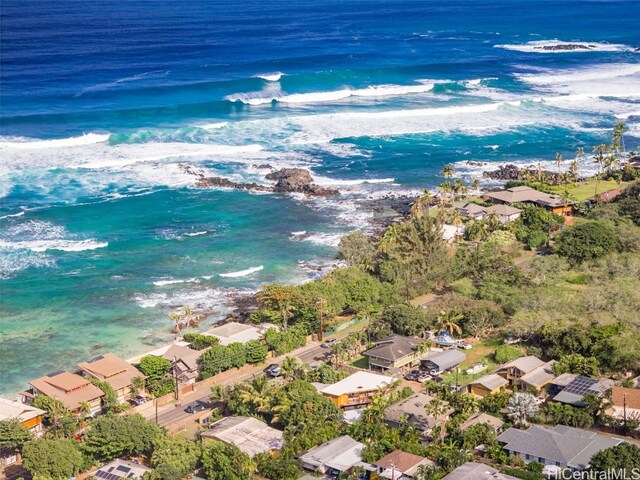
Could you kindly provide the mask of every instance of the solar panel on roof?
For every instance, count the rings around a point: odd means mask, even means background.
[[[118,471],[120,471],[126,473],[130,471],[131,469],[129,467],[122,465],[119,466],[115,469]]]
[[[95,474],[96,477],[103,478],[108,478],[109,473],[102,470],[98,470]]]
[[[591,378],[585,377],[577,377],[564,388],[563,391],[574,394],[579,395],[584,395],[590,392],[593,385],[597,383],[597,380]]]

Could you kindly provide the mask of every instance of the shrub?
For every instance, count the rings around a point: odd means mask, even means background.
[[[556,241],[556,250],[558,254],[566,258],[574,265],[603,256],[608,253],[616,250],[619,245],[614,228],[611,225],[600,222],[591,221],[565,230],[558,235]]]
[[[500,345],[495,349],[494,357],[497,363],[501,364],[509,362],[514,360],[522,356],[522,352],[518,348],[508,345]]]
[[[219,344],[219,340],[217,337],[210,335],[205,335],[198,333],[187,333],[182,336],[184,340],[190,343],[189,347],[196,350],[202,350],[210,346]]]

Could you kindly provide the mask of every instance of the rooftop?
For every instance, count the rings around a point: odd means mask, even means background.
[[[262,331],[256,326],[234,322],[231,322],[215,327],[205,332],[203,334],[217,337],[220,341],[220,345],[227,345],[238,342],[243,344],[253,340],[259,340],[262,336]]]
[[[45,414],[45,411],[17,401],[8,400],[4,398],[0,398],[0,421],[12,419],[16,418],[23,422]]]
[[[389,469],[391,474],[392,467],[396,474],[395,477],[399,478],[402,473],[411,476],[416,471],[419,466],[432,463],[431,461],[424,457],[399,450],[395,450],[374,463],[378,467],[384,469]],[[387,478],[391,478],[394,475],[392,475]]]
[[[104,392],[90,383],[88,380],[79,375],[64,371],[44,376],[29,382],[37,391],[49,397],[54,398],[62,402],[65,406],[71,410],[76,410],[84,401],[92,401],[105,395]]]
[[[521,210],[511,206],[503,204],[498,204],[490,207],[486,208],[486,212],[490,214],[494,213],[498,215],[509,216],[521,213]]]
[[[107,353],[88,361],[80,363],[78,367],[89,375],[100,380],[104,380],[117,390],[130,386],[132,379],[138,376],[142,377],[145,376],[129,363],[117,356],[111,353]]]
[[[198,360],[203,352],[201,351],[194,350],[188,347],[174,344],[169,347],[161,356],[166,359],[171,361],[175,360],[183,362],[188,368],[190,370],[194,371],[198,369]]]
[[[546,363],[524,375],[520,379],[521,381],[533,387],[539,388],[545,385],[554,379],[555,375],[552,368],[555,361],[551,361]]]
[[[492,391],[508,384],[508,380],[497,374],[493,373],[481,377],[469,383],[471,385],[480,385],[489,390]]]
[[[527,186],[520,186],[500,191],[486,193],[486,196],[492,199],[511,204],[511,203],[530,202],[545,206],[558,207],[563,206],[565,203],[560,196],[554,195],[539,191]]]
[[[524,356],[510,362],[501,366],[501,369],[505,369],[507,368],[514,367],[526,374],[540,367],[546,363],[535,356]]]
[[[463,216],[470,217],[482,216],[486,211],[486,207],[470,202],[468,202],[461,206],[457,207],[457,208]]]
[[[423,393],[416,393],[397,403],[393,404],[388,408],[384,419],[387,421],[399,424],[403,417],[413,426],[422,431],[427,431],[431,429],[446,418],[446,416],[454,411],[452,408],[449,408],[442,417],[437,418],[427,414],[425,408],[435,398]]]
[[[361,453],[365,445],[346,435],[333,439],[306,452],[299,457],[303,463],[320,468],[328,467],[343,471],[347,470],[362,460]]]
[[[591,458],[595,453],[618,444],[624,440],[562,425],[558,425],[553,428],[547,428],[539,426],[532,426],[525,430],[510,428],[498,437],[499,441],[506,444],[505,449],[516,452],[542,458],[552,462],[558,462],[562,466],[568,466],[582,470],[588,466]]]
[[[458,350],[454,349],[451,349],[429,354],[422,362],[431,362],[439,367],[440,370],[446,370],[455,366],[461,363],[466,360],[466,354]]]
[[[376,357],[391,361],[395,361],[415,353],[415,347],[424,342],[424,340],[398,335],[391,335],[375,342],[375,346],[372,348],[364,352],[364,356]]]
[[[152,470],[143,465],[119,459],[116,459],[104,465],[90,475],[101,480],[116,480],[121,478],[134,479],[142,479],[145,473]]]
[[[250,457],[254,457],[256,454],[281,449],[283,445],[283,432],[270,427],[265,423],[253,417],[238,416],[234,417],[226,417],[212,424],[210,429],[202,433],[201,437],[208,438],[213,438],[236,446]]]
[[[393,382],[393,378],[386,376],[363,371],[359,371],[334,384],[328,386],[321,390],[322,394],[333,396],[338,396],[351,393],[373,391],[377,390]]]
[[[640,409],[640,389],[634,388],[626,388],[614,386],[612,390],[611,400],[613,405],[622,407],[626,404],[626,408],[636,409]]]
[[[469,428],[474,425],[481,424],[487,424],[492,426],[496,430],[502,427],[504,423],[501,419],[488,414],[483,412],[481,412],[471,416],[464,422],[460,426],[461,430],[465,430]]]
[[[611,379],[601,379],[599,380],[588,377],[578,375],[563,388],[553,399],[554,401],[580,407],[584,405],[583,399],[586,394],[593,394],[600,398],[615,385]]]
[[[468,462],[453,470],[441,480],[517,480],[516,477],[509,476],[501,473],[497,470],[485,464],[472,462]]]

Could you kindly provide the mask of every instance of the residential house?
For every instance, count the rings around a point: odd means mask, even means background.
[[[205,335],[214,336],[218,338],[220,344],[226,346],[233,343],[240,343],[245,344],[251,341],[259,340],[263,337],[265,332],[270,328],[278,329],[276,325],[268,324],[253,325],[234,322],[230,322],[215,327],[203,333]]]
[[[505,390],[506,386],[508,385],[508,381],[503,377],[495,373],[493,373],[481,377],[468,383],[468,391],[472,394],[481,397],[485,397],[485,396],[499,393]]]
[[[101,400],[105,393],[94,385],[87,379],[79,375],[65,371],[61,371],[30,381],[30,389],[21,393],[23,401],[27,403],[31,403],[36,394],[41,394],[60,401],[69,411],[77,413],[81,411],[84,405],[88,405],[89,415],[94,415],[101,410]]]
[[[463,205],[456,207],[462,216],[476,220],[482,220],[486,214],[486,207],[470,202],[468,202]]]
[[[604,396],[607,392],[611,390],[614,385],[613,381],[609,379],[596,379],[579,375],[574,378],[555,395],[552,400],[558,402],[578,407],[583,407],[587,405],[584,401],[584,396],[588,394],[592,394],[600,398]]]
[[[431,352],[425,359],[421,360],[421,369],[425,370],[434,375],[443,373],[457,367],[466,360],[466,354],[456,349],[452,349],[439,352]]]
[[[433,462],[427,458],[399,450],[395,450],[374,463],[380,479],[383,478],[397,480],[408,480],[413,479],[420,466],[433,465]]]
[[[612,201],[622,193],[622,189],[611,189],[597,195],[596,197],[591,197],[589,200],[590,203],[608,203]]]
[[[504,474],[494,468],[482,463],[468,462],[458,467],[441,479],[444,480],[516,480],[518,478]]]
[[[343,472],[347,472],[362,461],[362,451],[365,446],[347,435],[344,435],[333,439],[323,444],[313,448],[298,457],[303,468],[307,470],[329,475],[337,476]]]
[[[464,225],[458,225],[442,224],[442,237],[445,242],[450,243],[454,242],[458,239],[464,236],[466,229]]]
[[[491,426],[496,433],[501,433],[504,423],[501,419],[483,412],[481,412],[473,415],[460,425],[460,429],[464,431],[470,428],[475,425],[484,424]]]
[[[174,344],[169,347],[161,356],[166,359],[172,362],[172,365],[170,374],[177,376],[179,383],[185,385],[191,384],[195,383],[199,375],[199,364],[198,360],[203,353],[203,351],[194,350],[188,347]]]
[[[498,204],[487,208],[486,209],[485,219],[495,215],[500,223],[505,224],[514,221],[521,216],[521,210],[506,204]]]
[[[503,365],[496,370],[496,373],[507,380],[510,388],[519,388],[523,390],[527,390],[540,391],[551,382],[555,377],[552,368],[553,362],[545,362],[534,356],[524,356]]]
[[[632,419],[640,422],[640,389],[634,388],[628,388],[613,386],[611,393],[611,406],[607,413],[613,417],[618,419],[621,421]]]
[[[141,480],[147,472],[151,472],[151,469],[139,463],[135,463],[119,459],[115,459],[91,473],[91,476],[97,479],[104,480],[117,480],[121,478]]]
[[[421,432],[423,436],[428,438],[432,436],[432,432],[435,427],[441,427],[448,419],[450,414],[454,413],[454,409],[449,407],[446,401],[444,405],[446,409],[441,415],[435,416],[428,414],[426,408],[435,398],[423,393],[418,392],[396,403],[389,406],[386,411],[384,418],[385,423],[392,428],[399,428],[406,422],[414,427]]]
[[[45,411],[15,400],[9,400],[4,398],[0,398],[0,421],[18,419],[22,427],[29,429],[35,436],[40,436],[43,430],[42,421]]]
[[[111,353],[105,353],[86,362],[82,362],[78,366],[83,373],[87,376],[108,383],[116,393],[119,402],[124,403],[132,397],[132,390],[131,386],[133,378],[140,377],[144,378],[144,375],[129,363],[117,356]]]
[[[267,424],[253,417],[239,416],[226,417],[210,425],[210,429],[201,434],[203,441],[210,439],[218,440],[228,444],[233,444],[246,454],[251,458],[260,453],[279,451],[283,445],[283,432],[268,426]]]
[[[527,464],[534,461],[545,465],[551,465],[562,468],[568,468],[575,471],[579,471],[587,468],[593,455],[600,451],[620,444],[624,440],[590,431],[560,425],[550,428],[534,425],[525,430],[520,430],[513,428],[509,428],[498,437],[499,441],[504,444],[504,449],[512,456],[519,455]]]
[[[495,192],[489,192],[485,194],[485,198],[496,204],[501,204],[512,205],[516,203],[520,203],[534,205],[548,210],[554,213],[570,217],[573,213],[573,208],[574,202],[564,200],[558,195],[554,195],[539,191],[527,186],[518,186],[504,190]]]
[[[369,367],[373,369],[387,370],[391,368],[405,370],[419,363],[420,359],[426,355],[427,351],[421,351],[420,346],[426,341],[420,339],[398,335],[391,335],[375,342],[375,346],[362,354],[368,358]]]
[[[563,373],[558,376],[550,382],[547,389],[547,393],[552,397],[559,393],[570,383],[578,376],[577,374],[567,373]]]
[[[352,407],[363,406],[369,404],[371,400],[379,391],[393,382],[393,378],[378,374],[363,371],[359,371],[336,383],[323,388],[319,393],[331,399],[334,404],[339,407]]]

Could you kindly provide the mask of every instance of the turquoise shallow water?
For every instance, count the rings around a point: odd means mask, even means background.
[[[230,297],[272,281],[301,282],[318,274],[299,262],[330,264],[340,234],[356,228],[369,229],[372,216],[366,201],[389,195],[401,195],[437,185],[442,165],[452,163],[467,182],[503,162],[552,164],[558,149],[570,159],[576,147],[605,141],[614,122],[627,121],[627,147],[640,144],[639,2],[504,1],[485,5],[464,0],[440,2],[351,1],[301,2],[217,2],[215,8],[204,2],[56,2],[47,4],[7,0],[0,11],[2,104],[0,115],[0,316],[0,393],[9,394],[25,386],[27,379],[66,367],[108,350],[130,356],[171,338],[168,313],[183,304],[213,313],[207,324],[225,315]],[[331,200],[193,188],[194,177],[183,172],[180,164],[237,181],[265,183],[265,162],[275,167],[300,166],[311,169],[318,182],[344,192]],[[563,41],[591,45],[584,51],[542,54],[540,48]],[[586,175],[594,167],[587,159],[581,167]]]

